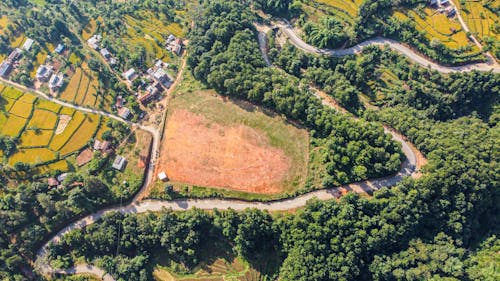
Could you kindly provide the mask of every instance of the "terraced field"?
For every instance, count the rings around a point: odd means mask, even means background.
[[[359,7],[363,2],[363,0],[315,0],[311,1],[302,1],[303,9],[307,16],[309,20],[316,22],[320,17],[327,15],[331,15],[336,17],[337,19],[350,24],[353,25],[355,20],[359,13]]]
[[[19,162],[35,166],[40,172],[54,170],[66,171],[69,167],[66,158],[79,151],[96,135],[103,135],[105,125],[100,128],[102,123],[108,120],[97,115],[83,113],[70,108],[60,106],[48,101],[39,99],[31,94],[21,92],[14,88],[1,85],[0,90],[0,135],[10,136],[17,139],[17,150],[6,159],[6,163],[12,166]]]
[[[189,274],[176,274],[164,267],[157,266],[153,272],[154,278],[159,281],[222,281],[226,280],[245,281],[260,281],[260,273],[249,266],[249,265],[237,258],[230,261],[222,258],[218,258],[212,264],[200,266],[198,269],[193,270],[193,272]]]
[[[434,9],[428,8],[426,7],[418,12],[411,10],[401,10],[394,13],[395,17],[401,20],[407,20],[416,23],[416,29],[425,33],[426,38],[430,41],[437,39],[447,47],[451,49],[459,49],[468,48],[467,53],[475,53],[479,52],[478,47],[468,40],[466,32],[462,28],[459,22],[454,19],[449,19],[445,13],[441,13]]]
[[[99,87],[98,79],[93,71],[91,71],[87,64],[83,63],[81,66],[76,69],[69,82],[64,89],[60,95],[60,99],[66,101],[79,105],[83,105],[89,107],[98,107],[102,104],[106,110],[110,110],[111,102],[103,97],[98,95],[98,85]]]
[[[454,2],[460,11],[463,18],[470,30],[476,37],[479,40],[484,44],[491,48],[498,60],[500,56],[500,1],[496,0],[473,0],[459,1],[455,0]]]

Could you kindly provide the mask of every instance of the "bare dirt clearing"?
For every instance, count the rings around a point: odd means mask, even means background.
[[[169,119],[166,131],[166,144],[162,152],[163,158],[159,165],[159,170],[164,170],[172,181],[204,186],[228,188],[241,191],[257,193],[277,193],[282,191],[282,183],[290,166],[290,160],[282,150],[270,146],[268,138],[263,134],[252,128],[243,125],[223,126],[211,121],[204,117],[181,109],[173,112]]]

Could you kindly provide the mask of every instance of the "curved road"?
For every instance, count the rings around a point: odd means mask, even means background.
[[[119,212],[123,214],[140,213],[152,211],[160,211],[165,208],[180,211],[195,208],[210,210],[215,208],[223,210],[227,209],[242,210],[249,208],[256,208],[261,210],[282,211],[293,209],[304,206],[308,200],[315,198],[322,200],[339,198],[344,191],[360,193],[370,193],[384,187],[393,186],[401,181],[404,176],[418,176],[418,171],[424,163],[418,159],[425,159],[413,145],[405,140],[405,137],[388,127],[384,127],[385,132],[390,134],[395,141],[401,143],[403,152],[407,159],[403,164],[401,169],[396,175],[384,178],[371,180],[350,184],[335,188],[313,191],[297,197],[269,202],[250,202],[238,200],[222,199],[186,199],[170,201],[152,200],[139,201],[137,195],[130,205],[104,209],[70,224],[53,236],[37,253],[36,268],[44,274],[59,273],[88,273],[100,276],[106,281],[110,281],[114,279],[102,270],[94,266],[83,264],[64,270],[54,270],[46,262],[47,247],[51,243],[57,243],[63,235],[74,229],[82,228],[91,224],[110,212]],[[306,43],[299,37],[288,23],[282,22],[276,24],[289,38],[296,47],[308,52],[333,56],[343,56],[357,54],[365,47],[371,45],[386,45],[408,57],[412,61],[443,73],[478,70],[500,73],[500,67],[492,63],[482,63],[453,67],[439,65],[416,53],[409,48],[393,40],[379,37],[364,42],[348,49],[333,50],[316,48]],[[142,126],[122,119],[112,114],[63,102],[48,96],[43,93],[6,80],[0,80],[25,90],[32,92],[56,103],[90,113],[98,114],[121,121],[152,133],[154,137],[154,141],[150,167],[146,177],[145,184],[139,193],[140,195],[152,178],[154,158],[159,148],[160,133],[154,128]],[[265,34],[260,33],[258,37],[261,49],[267,64],[271,64],[267,55],[265,41]],[[324,104],[339,109],[338,105],[329,100],[321,94],[315,93],[317,97],[321,99]]]
[[[307,201],[316,198],[320,200],[326,200],[339,198],[343,192],[370,193],[384,187],[393,186],[401,181],[405,176],[416,176],[421,164],[418,160],[416,153],[419,153],[413,145],[405,140],[403,136],[395,132],[389,128],[385,126],[384,131],[390,134],[395,141],[401,143],[403,152],[407,159],[403,164],[400,171],[395,175],[388,177],[355,183],[333,188],[313,191],[297,197],[287,199],[268,202],[251,202],[238,200],[222,199],[184,199],[171,201],[151,200],[138,201],[136,196],[131,204],[125,206],[113,207],[101,210],[93,214],[87,216],[65,227],[55,235],[37,252],[36,267],[40,272],[45,274],[60,273],[72,274],[79,273],[87,273],[102,277],[106,281],[110,281],[115,280],[108,274],[104,274],[103,270],[91,265],[84,264],[80,264],[68,269],[62,270],[55,270],[47,264],[46,257],[47,251],[49,244],[58,242],[67,233],[74,229],[82,228],[91,224],[110,212],[119,212],[123,214],[140,213],[152,211],[160,211],[165,208],[180,211],[196,208],[207,210],[211,210],[215,208],[222,210],[232,209],[237,210],[243,210],[247,208],[256,208],[261,210],[278,211],[284,211],[301,207],[306,205]],[[325,99],[322,99],[325,104],[338,109],[338,107]],[[144,182],[150,182],[150,178]]]
[[[488,63],[477,63],[460,66],[445,66],[438,64],[419,54],[402,44],[394,40],[381,37],[372,38],[352,47],[344,49],[323,49],[315,47],[303,41],[290,24],[287,21],[283,20],[272,24],[277,27],[289,38],[291,43],[301,50],[311,53],[340,57],[357,54],[361,52],[365,47],[373,45],[380,46],[387,46],[396,51],[404,55],[412,61],[421,65],[443,73],[462,72],[466,72],[475,70],[480,71],[492,71],[496,73],[500,73],[500,67],[490,58]]]

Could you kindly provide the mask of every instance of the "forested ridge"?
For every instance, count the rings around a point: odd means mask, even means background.
[[[65,266],[82,257],[107,269],[120,280],[148,280],[147,263],[157,253],[166,253],[172,269],[180,271],[189,270],[199,259],[199,251],[208,243],[222,242],[229,245],[233,253],[243,257],[273,280],[331,280],[498,280],[498,264],[494,252],[498,252],[499,174],[500,131],[498,125],[498,94],[499,76],[491,73],[454,74],[447,76],[411,65],[390,51],[370,47],[358,57],[337,59],[305,55],[290,47],[271,49],[271,58],[294,78],[274,69],[265,67],[255,42],[256,36],[251,24],[252,15],[246,7],[234,1],[207,1],[191,35],[190,65],[195,76],[222,94],[249,100],[275,110],[310,127],[317,138],[327,139],[334,134],[345,133],[341,126],[355,126],[355,132],[377,130],[375,125],[361,127],[343,116],[321,107],[308,91],[308,83],[316,84],[362,118],[386,123],[401,131],[428,156],[429,162],[421,179],[407,179],[393,188],[379,190],[370,200],[351,193],[337,201],[322,202],[314,201],[295,213],[274,215],[255,210],[204,213],[198,210],[180,213],[164,212],[160,214],[128,215],[112,214],[83,230],[75,230],[65,237],[62,244],[52,247],[50,253],[54,265]],[[381,66],[390,68],[402,82],[383,87],[384,96],[378,100],[379,110],[366,109],[358,97],[359,92],[376,95],[368,90],[366,83],[370,78],[379,82]],[[120,227],[124,232],[117,241],[116,234]],[[117,247],[123,249],[118,256],[113,256]],[[339,144],[332,143],[333,154]]]
[[[500,108],[498,104],[500,74],[474,72],[443,75],[411,64],[405,59],[389,51],[374,47],[366,48],[360,56],[337,59],[303,54],[290,45],[280,47],[271,42],[270,56],[274,63],[286,72],[266,67],[259,51],[252,22],[258,18],[244,1],[204,1],[190,34],[189,65],[195,77],[224,95],[260,104],[310,128],[314,145],[326,147],[323,159],[329,168],[321,186],[305,186],[306,190],[389,174],[397,171],[401,162],[399,148],[382,130],[381,121],[404,133],[430,159],[421,179],[407,179],[397,186],[376,192],[371,200],[350,193],[338,201],[310,202],[307,207],[288,214],[271,214],[257,210],[213,212],[194,210],[176,213],[167,210],[156,214],[133,215],[111,214],[84,229],[76,229],[50,248],[49,256],[54,267],[67,267],[76,262],[86,261],[100,266],[119,280],[152,280],[152,263],[160,255],[174,272],[188,272],[202,260],[208,244],[218,246],[230,255],[241,256],[270,280],[371,280],[498,280],[499,225],[500,125]],[[0,216],[0,280],[30,280],[32,266],[29,262],[45,237],[61,228],[64,222],[99,209],[104,205],[121,200],[109,185],[93,176],[70,175],[67,181],[83,181],[80,187],[50,190],[45,183],[21,184],[15,189],[1,185]],[[309,90],[309,83],[323,90],[365,121],[356,122],[321,105]],[[46,33],[57,37],[66,29],[56,24],[58,19],[33,11],[33,18],[28,17],[26,31],[37,38],[45,33],[35,28],[37,20],[55,26]],[[294,2],[276,0],[256,2],[267,12],[280,14],[294,11]],[[384,9],[386,1],[367,1],[363,11],[363,21],[378,23],[372,12]],[[359,97],[360,92],[370,97],[380,110],[367,109]],[[0,148],[7,154],[15,145],[11,139],[2,138]],[[390,84],[380,79],[388,68],[395,76]],[[116,140],[128,133],[127,128],[115,128]],[[26,1],[11,1],[5,5],[28,5]],[[371,36],[370,30],[364,30],[361,36]],[[42,276],[34,276],[31,280],[41,280]]]

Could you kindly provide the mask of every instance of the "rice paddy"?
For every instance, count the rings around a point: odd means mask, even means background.
[[[43,173],[50,169],[64,171],[68,169],[66,158],[84,148],[92,139],[96,133],[104,131],[106,119],[97,115],[87,114],[40,99],[31,94],[22,92],[13,88],[0,85],[0,135],[10,136],[17,139],[17,151],[5,160],[10,166],[20,162],[38,167],[36,171]],[[60,132],[56,134],[56,130],[66,118],[70,119],[68,123],[60,128]]]
[[[105,99],[101,96],[98,96],[98,88],[99,84],[97,79],[96,74],[91,71],[86,63],[83,63],[81,67],[78,67],[69,82],[60,96],[60,99],[79,105],[84,105],[90,107],[96,107],[103,103],[106,109],[110,109],[111,101]]]
[[[410,10],[395,11],[394,16],[401,20],[408,20],[414,22],[417,30],[425,33],[426,38],[430,41],[437,39],[446,46],[451,49],[455,49],[469,47],[471,48],[470,52],[478,52],[479,50],[476,46],[469,41],[458,20],[454,19],[449,19],[445,13],[441,13],[434,9],[433,9],[427,7],[418,12]]]

